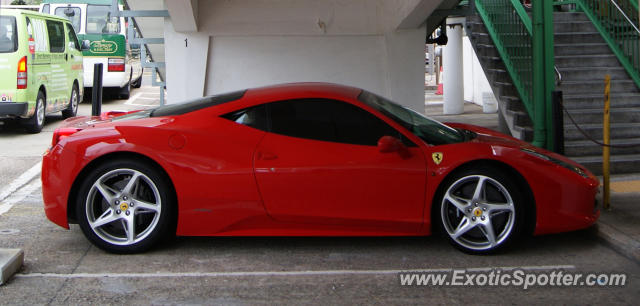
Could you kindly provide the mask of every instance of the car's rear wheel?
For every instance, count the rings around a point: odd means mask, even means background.
[[[145,251],[157,243],[160,239],[169,234],[175,217],[172,189],[165,175],[155,167],[145,162],[126,160],[116,160],[102,164],[92,171],[84,181],[80,189],[76,204],[76,213],[78,222],[86,237],[95,245],[107,251],[117,253],[133,253]]]
[[[64,119],[65,119],[76,116],[78,108],[79,100],[79,95],[78,86],[74,84],[72,90],[68,107],[64,110],[62,111],[62,115]]]
[[[500,171],[487,167],[471,169],[458,173],[446,181],[438,202],[437,212],[439,215],[440,227],[443,233],[454,246],[468,253],[477,254],[491,253],[508,246],[520,236],[525,226],[525,204],[522,194],[512,178]]]

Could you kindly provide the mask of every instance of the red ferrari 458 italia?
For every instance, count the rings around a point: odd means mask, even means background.
[[[52,222],[68,229],[70,223],[77,223],[90,241],[104,250],[117,253],[131,253],[145,251],[167,235],[194,236],[394,236],[427,235],[439,230],[457,248],[470,253],[489,253],[505,247],[523,236],[581,229],[593,224],[599,215],[595,199],[599,182],[590,172],[569,159],[491,130],[464,124],[442,124],[370,92],[352,87],[321,83],[297,83],[244,90],[135,112],[69,119],[54,133],[51,147],[43,157],[42,180],[46,215]]]

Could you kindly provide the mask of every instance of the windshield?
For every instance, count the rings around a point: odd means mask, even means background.
[[[363,90],[358,99],[367,105],[381,112],[393,120],[407,129],[427,143],[433,145],[437,145],[455,143],[464,141],[465,137],[459,131],[434,120],[428,118],[412,110],[397,104],[375,94]]]
[[[110,12],[111,6],[107,5],[87,5],[87,15],[86,34],[116,34],[120,33],[120,26],[118,17],[111,17]]]
[[[9,16],[0,16],[0,53],[8,53],[15,52],[18,46],[17,41],[16,25],[16,21],[15,17]]]
[[[79,32],[80,30],[81,11],[79,7],[59,7],[55,9],[55,15],[58,16],[66,18],[71,22],[76,32]]]

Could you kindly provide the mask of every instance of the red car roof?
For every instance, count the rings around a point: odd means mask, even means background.
[[[300,83],[293,83],[281,84],[263,87],[248,89],[244,97],[249,99],[258,98],[267,98],[271,96],[282,98],[309,97],[309,96],[324,97],[341,97],[349,99],[356,99],[359,94],[361,93],[362,89],[349,86],[330,83],[314,82],[302,82]]]

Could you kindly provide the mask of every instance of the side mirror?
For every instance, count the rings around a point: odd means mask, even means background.
[[[66,8],[64,11],[65,16],[70,17],[71,17],[75,16],[75,12],[74,10],[70,8]]]
[[[394,137],[390,136],[382,136],[378,141],[378,148],[380,153],[392,153],[396,152],[404,159],[408,158],[411,156],[409,151],[407,147],[398,139]]]
[[[82,51],[89,50],[90,48],[90,41],[88,40],[83,40],[81,44],[81,49]]]

